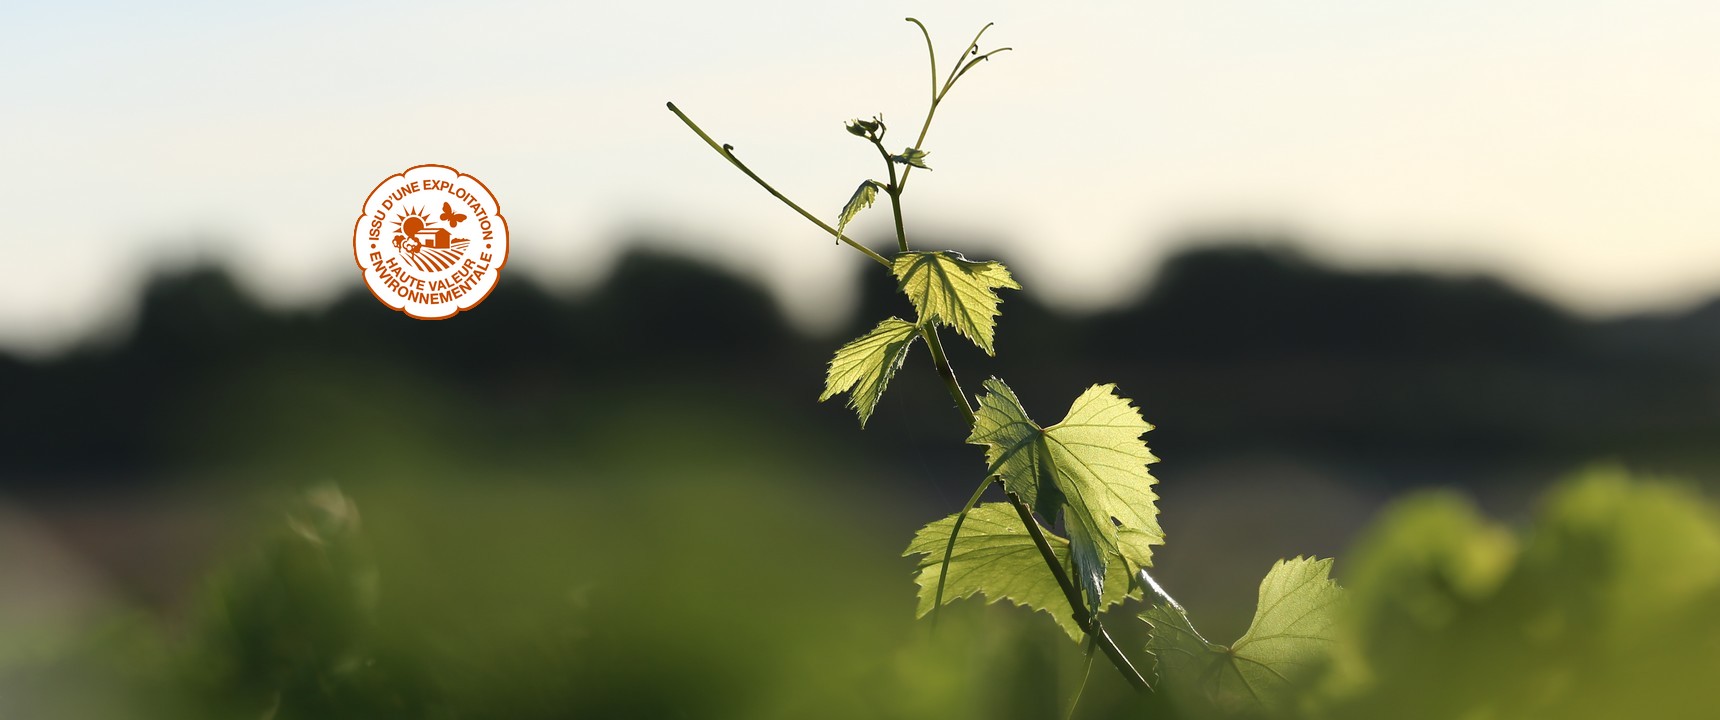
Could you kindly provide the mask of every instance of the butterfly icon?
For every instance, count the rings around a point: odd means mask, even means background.
[[[443,212],[439,215],[440,219],[447,222],[450,227],[457,227],[460,222],[466,220],[468,215],[454,212],[450,204],[445,202],[443,205]]]

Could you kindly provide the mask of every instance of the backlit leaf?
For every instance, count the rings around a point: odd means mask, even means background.
[[[893,376],[902,365],[912,344],[919,336],[917,327],[912,323],[893,317],[882,322],[873,330],[838,349],[828,367],[825,390],[819,399],[823,401],[843,392],[849,392],[848,405],[856,410],[863,427]]]
[[[878,182],[871,180],[866,180],[859,186],[843,208],[838,219],[837,234],[841,235],[849,223],[861,210],[871,207],[874,203],[878,192],[883,186]]]
[[[1152,428],[1128,399],[1117,396],[1114,385],[1094,385],[1078,397],[1061,423],[1043,428],[1032,421],[1011,389],[998,378],[987,379],[969,443],[986,446],[987,464],[995,466],[1007,489],[1029,503],[1042,516],[1050,520],[1061,509],[1073,545],[1078,578],[1090,602],[1105,595],[1109,558],[1118,556],[1139,567],[1151,566],[1151,546],[1163,543],[1163,532],[1157,521],[1156,495],[1151,488],[1156,481],[1146,467],[1157,459],[1139,437]]]
[[[1084,635],[1074,620],[1064,594],[1016,512],[1008,503],[983,503],[970,511],[959,532],[949,563],[949,576],[944,588],[944,603],[982,593],[991,603],[1005,598],[1016,604],[1049,613],[1070,638],[1080,640]],[[917,616],[922,617],[932,611],[949,535],[957,517],[953,515],[929,524],[918,531],[903,556],[921,555],[916,581],[919,586]],[[1115,561],[1101,608],[1121,602],[1130,591],[1127,564]],[[1042,528],[1060,564],[1067,567],[1070,542]]]
[[[1021,289],[1006,268],[997,261],[974,262],[953,251],[903,252],[895,257],[892,269],[902,289],[913,303],[921,318],[930,319],[953,328],[989,354],[994,354],[993,334],[1001,300],[996,293],[997,288]]]
[[[1335,644],[1337,612],[1344,593],[1330,578],[1332,559],[1299,558],[1278,561],[1260,584],[1257,608],[1248,631],[1230,647],[1213,643],[1200,636],[1181,607],[1161,602],[1140,616],[1153,628],[1147,647],[1155,658],[1161,687],[1168,685],[1172,692],[1198,692],[1222,711],[1246,712],[1283,707],[1299,675],[1323,663]]]

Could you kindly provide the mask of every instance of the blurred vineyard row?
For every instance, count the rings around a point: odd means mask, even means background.
[[[214,270],[161,279],[146,292],[134,328],[62,358],[0,361],[0,717],[41,718],[957,718],[1060,717],[1081,679],[1081,651],[1042,616],[968,601],[949,608],[935,633],[914,618],[913,562],[899,557],[914,529],[959,507],[985,466],[930,368],[910,362],[863,432],[842,406],[815,402],[831,350],[881,317],[906,312],[894,287],[867,283],[850,326],[818,338],[793,331],[761,289],[701,264],[634,254],[599,288],[573,298],[506,281],[480,311],[450,323],[405,323],[362,294],[304,313],[268,310]],[[1716,540],[1711,478],[1719,477],[1720,306],[1614,320],[1580,319],[1487,279],[1335,271],[1288,250],[1248,246],[1192,251],[1169,262],[1141,298],[1097,315],[1060,314],[1019,293],[1006,298],[997,359],[952,346],[971,390],[987,375],[1007,376],[1028,409],[1055,408],[1092,381],[1117,382],[1149,419],[1166,544],[1156,572],[1210,637],[1239,637],[1271,559],[1301,552],[1333,557],[1353,608],[1342,649],[1297,704],[1312,717],[1500,718],[1699,717],[1718,704],[1699,672],[1716,666]],[[1099,666],[1078,717],[1202,717],[1209,709],[1201,696],[1137,698]],[[1144,665],[1145,625],[1125,606],[1107,624]],[[1571,470],[1609,459],[1692,484],[1597,471],[1543,490]]]
[[[885,717],[1030,718],[1056,713],[1078,682],[1078,647],[1036,613],[970,601],[955,606],[936,634],[913,620],[909,567],[844,537],[865,528],[829,524],[791,492],[761,493],[742,505],[724,497],[725,489],[690,486],[625,501],[626,514],[584,515],[578,494],[537,489],[533,497],[459,490],[381,491],[357,502],[334,486],[314,487],[200,587],[197,600],[182,618],[121,611],[79,633],[9,642],[0,662],[7,716],[53,718],[235,718]],[[1720,656],[1720,509],[1684,484],[1602,468],[1563,482],[1548,493],[1522,527],[1490,520],[1457,493],[1428,490],[1387,508],[1336,563],[1347,598],[1338,649],[1307,678],[1291,716],[1321,718],[1702,718],[1720,706],[1720,688],[1707,681]],[[1222,717],[1198,690],[1140,700],[1104,667],[1097,668],[1078,717]],[[1141,655],[1133,602],[1108,619]]]

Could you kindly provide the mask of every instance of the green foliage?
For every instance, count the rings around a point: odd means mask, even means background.
[[[1195,693],[1220,711],[1251,714],[1284,708],[1297,689],[1297,682],[1324,663],[1335,642],[1335,629],[1342,592],[1329,576],[1333,561],[1300,557],[1276,562],[1260,585],[1256,612],[1246,634],[1229,646],[1209,642],[1194,629],[1184,609],[1170,602],[1160,602],[1140,616],[1153,628],[1148,648],[1156,660],[1161,685],[1176,693]]]
[[[1006,268],[997,261],[974,262],[953,251],[912,252],[899,253],[893,261],[892,270],[920,317],[951,327],[972,341],[989,355],[995,354],[993,339],[996,318],[1001,301],[995,290],[1000,288],[1021,289]]]
[[[758,426],[729,403],[700,418],[682,392],[667,391],[632,414],[590,413],[595,448],[622,445],[618,466],[668,462],[681,482],[615,507],[616,482],[565,483],[552,492],[595,487],[590,497],[540,496],[482,521],[496,486],[453,498],[418,527],[402,522],[376,536],[394,549],[387,597],[354,503],[333,488],[315,491],[259,551],[228,566],[184,623],[179,653],[143,649],[116,682],[127,690],[59,713],[11,712],[30,717],[316,718],[587,717],[945,717],[1051,716],[1058,668],[1010,625],[927,639],[890,636],[890,622],[854,622],[891,604],[877,579],[901,571],[847,543],[874,523],[840,524],[844,508],[794,495],[798,488],[750,485],[762,462],[822,451],[783,441],[778,427],[743,448],[723,432]],[[1163,539],[1142,413],[1111,384],[1088,387],[1056,425],[1037,425],[1002,380],[987,380],[973,410],[934,328],[950,326],[991,355],[1001,288],[1020,289],[1001,263],[968,261],[954,251],[912,252],[900,221],[902,185],[861,184],[833,229],[782,196],[670,105],[716,152],[821,228],[836,235],[884,189],[896,211],[899,254],[892,261],[849,239],[850,245],[890,268],[919,314],[911,320],[891,318],[835,352],[821,400],[845,392],[864,426],[918,336],[1010,502],[979,504],[991,481],[976,490],[966,511],[918,530],[904,554],[915,557],[919,617],[975,594],[1041,611],[1140,689],[1146,685],[1099,616],[1152,587],[1162,600],[1144,612],[1159,687],[1179,716],[1518,720],[1714,717],[1720,691],[1712,676],[1720,650],[1720,521],[1711,503],[1689,488],[1600,469],[1557,488],[1521,534],[1484,519],[1467,502],[1446,493],[1417,497],[1387,512],[1346,561],[1346,592],[1331,580],[1333,561],[1298,557],[1276,563],[1262,580],[1249,629],[1230,646],[1209,642],[1145,572]],[[848,131],[873,141],[895,180],[895,163],[925,168],[920,149],[886,156],[882,120],[850,122]],[[376,466],[413,483],[389,507],[426,502],[425,473],[400,473],[413,452],[388,453]],[[933,70],[933,110],[956,80],[983,59],[976,40],[940,90]],[[665,416],[701,430],[678,439],[678,453],[661,452]],[[122,645],[149,645],[153,637],[123,633]],[[555,571],[535,566],[554,547]],[[520,532],[534,514],[544,532]]]
[[[821,400],[846,391],[864,426],[918,333],[923,334],[940,378],[971,429],[967,442],[987,447],[988,471],[1002,483],[1014,507],[993,504],[976,507],[991,480],[977,490],[963,511],[919,531],[906,554],[922,556],[918,576],[921,615],[937,610],[941,598],[954,599],[980,594],[1050,612],[1069,635],[1085,634],[1090,653],[1102,652],[1138,690],[1148,685],[1100,623],[1099,612],[1137,590],[1136,573],[1151,565],[1154,545],[1164,544],[1149,465],[1157,460],[1140,437],[1152,428],[1113,385],[1094,385],[1077,398],[1062,421],[1046,428],[1034,423],[1009,387],[995,377],[987,381],[976,412],[960,387],[935,327],[951,327],[989,355],[995,355],[994,333],[1000,305],[999,289],[1021,289],[1008,270],[998,261],[973,262],[954,251],[911,251],[902,220],[902,195],[909,169],[927,167],[925,149],[910,146],[894,156],[883,149],[883,119],[849,121],[847,131],[872,142],[884,160],[892,185],[862,182],[831,229],[810,215],[736,160],[671,103],[669,107],[691,130],[776,197],[842,241],[847,223],[886,189],[894,212],[898,252],[892,261],[848,239],[863,255],[888,266],[917,312],[913,322],[892,318],[836,351]],[[978,43],[989,24],[978,33],[940,86],[930,35],[919,21],[909,18],[925,34],[932,67],[932,94],[921,138],[937,107],[957,81],[980,62],[1008,48],[981,53]],[[1054,524],[1061,518],[1068,540],[1051,533],[1041,522]],[[1261,638],[1250,641],[1267,646],[1276,640]],[[898,177],[895,164],[908,165]]]
[[[891,155],[890,159],[895,162],[918,168],[930,170],[924,160],[930,153],[911,147],[903,150],[903,153]]]
[[[1559,486],[1544,499],[1530,527],[1520,535],[1482,518],[1464,501],[1444,492],[1406,499],[1382,515],[1352,551],[1348,618],[1336,668],[1315,694],[1320,716],[1334,718],[1423,718],[1484,717],[1540,719],[1711,717],[1720,700],[1712,672],[1720,647],[1720,521],[1714,505],[1687,487],[1663,481],[1634,479],[1619,469],[1604,468],[1586,473]]]
[[[1110,558],[1119,557],[1134,568],[1151,566],[1152,546],[1163,543],[1164,534],[1157,521],[1156,496],[1151,489],[1155,481],[1146,466],[1157,461],[1140,437],[1152,428],[1128,399],[1117,396],[1114,385],[1095,385],[1079,395],[1062,421],[1044,429],[1031,420],[1011,389],[998,378],[987,379],[969,443],[985,446],[987,459],[1010,492],[1026,501],[1041,515],[1050,519],[1061,513],[1070,532],[1077,574],[1090,605],[1105,595]]]
[[[885,162],[891,185],[865,180],[843,208],[834,229],[813,217],[749,170],[672,104],[668,106],[699,137],[785,204],[868,257],[889,267],[917,314],[912,321],[891,318],[838,350],[829,367],[822,401],[845,391],[863,426],[918,335],[923,333],[933,362],[951,398],[972,429],[967,442],[987,447],[988,472],[1002,482],[1012,505],[978,504],[991,479],[975,492],[964,511],[921,528],[905,554],[919,556],[919,616],[932,612],[944,601],[980,594],[1049,612],[1070,637],[1086,636],[1090,653],[1102,653],[1139,690],[1148,686],[1100,622],[1099,612],[1137,591],[1136,575],[1152,564],[1153,545],[1164,544],[1149,465],[1157,460],[1140,437],[1153,428],[1113,385],[1093,385],[1077,398],[1062,421],[1046,428],[1034,423],[1009,387],[995,377],[986,381],[976,412],[961,388],[936,331],[938,325],[950,327],[990,355],[995,355],[994,333],[1000,305],[999,289],[1021,289],[1008,270],[998,261],[973,262],[954,251],[911,251],[902,220],[902,196],[909,170],[927,168],[925,150],[910,146],[894,156],[883,149],[883,117],[847,122],[846,132],[871,141]],[[1226,653],[1238,678],[1252,691],[1257,670],[1235,668],[1236,663],[1252,662],[1283,678],[1286,667],[1304,662],[1308,653],[1289,638],[1317,621],[1324,631],[1325,615],[1284,616],[1305,606],[1324,608],[1323,596],[1287,574],[1304,568],[1301,559],[1276,567],[1262,589],[1262,610],[1249,634],[1237,644],[1249,654]],[[874,204],[879,190],[886,190],[894,212],[898,253],[890,260],[842,235],[856,214]],[[930,35],[919,21],[909,18],[925,34],[932,67],[932,95],[921,136],[922,140],[938,105],[958,80],[979,63],[1008,48],[980,53],[978,33],[940,87]],[[1164,628],[1186,630],[1185,640],[1199,637],[1179,608]],[[1042,524],[1055,524],[1060,517],[1069,539],[1058,537]],[[908,165],[898,176],[895,165]]]
[[[874,204],[878,191],[884,187],[874,180],[866,180],[859,185],[840,213],[836,230],[837,235],[841,235],[852,220],[861,210],[869,208]]]
[[[845,124],[845,128],[849,133],[859,137],[870,139],[875,138],[882,125],[881,121],[875,120],[865,120],[855,119],[849,121]]]
[[[991,603],[1006,599],[1018,605],[1047,612],[1072,639],[1079,640],[1084,634],[1071,615],[1064,594],[1014,509],[1006,503],[984,503],[970,510],[949,556],[944,600],[945,604],[980,593]],[[957,516],[953,515],[929,524],[918,531],[903,556],[921,555],[915,582],[919,584],[917,618],[933,611],[937,585],[944,572],[944,556]],[[1116,605],[1131,596],[1128,567],[1122,562],[1113,562],[1100,609]],[[1040,526],[1061,566],[1069,563],[1069,542]]]
[[[891,316],[871,331],[838,349],[828,367],[825,389],[819,399],[823,401],[844,392],[849,392],[848,406],[856,410],[863,428],[888,384],[903,363],[918,334],[917,325]]]
[[[1375,520],[1375,526],[1361,542],[1362,550],[1352,552],[1346,563],[1350,573],[1347,583],[1353,595],[1362,599],[1351,604],[1351,620],[1356,629],[1373,641],[1393,645],[1412,640],[1417,628],[1440,627],[1454,620],[1464,608],[1495,593],[1515,562],[1518,551],[1517,539],[1508,529],[1489,522],[1465,499],[1450,491],[1429,491],[1391,507]]]
[[[333,485],[310,491],[287,516],[284,526],[250,558],[234,563],[216,577],[195,629],[202,671],[191,683],[200,702],[216,713],[237,717],[310,718],[345,718],[409,716],[423,711],[416,696],[395,695],[382,689],[400,682],[400,668],[377,659],[378,577],[363,536],[357,505]]]
[[[1380,515],[1351,551],[1341,605],[1336,587],[1325,581],[1329,561],[1292,561],[1276,566],[1261,588],[1260,609],[1246,636],[1228,649],[1200,638],[1181,609],[1163,602],[1143,614],[1154,632],[1148,646],[1157,659],[1161,688],[1182,701],[1178,708],[1189,717],[1251,715],[1337,720],[1479,718],[1538,720],[1711,717],[1720,695],[1711,675],[1720,645],[1720,516],[1713,503],[1679,483],[1635,478],[1616,468],[1600,468],[1571,479],[1550,490],[1527,527],[1518,532],[1484,518],[1469,502],[1449,491],[1429,492],[1400,501]]]

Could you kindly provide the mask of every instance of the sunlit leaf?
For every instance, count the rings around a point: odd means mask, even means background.
[[[1195,630],[1184,611],[1170,602],[1159,603],[1140,616],[1153,628],[1147,647],[1154,656],[1161,687],[1168,685],[1172,692],[1198,692],[1222,710],[1239,712],[1282,707],[1299,676],[1324,662],[1335,644],[1337,612],[1344,593],[1330,578],[1332,559],[1297,558],[1277,561],[1260,585],[1257,608],[1247,633],[1229,647],[1206,640]]]
[[[949,572],[944,591],[944,603],[982,593],[991,603],[1005,598],[1016,604],[1049,613],[1061,628],[1074,640],[1085,636],[1074,620],[1066,598],[1017,513],[1008,503],[984,503],[971,510],[961,528],[949,561]],[[903,556],[921,555],[916,581],[919,585],[917,617],[931,613],[955,514],[927,525],[918,531]],[[1129,593],[1127,563],[1114,562],[1101,609],[1120,603]],[[1061,566],[1068,567],[1069,542],[1041,527]]]
[[[988,464],[995,466],[1007,489],[1029,503],[1041,516],[1051,519],[1061,510],[1073,544],[1078,578],[1090,602],[1105,595],[1109,558],[1118,556],[1139,567],[1151,566],[1152,545],[1163,544],[1163,532],[1157,521],[1156,495],[1147,465],[1157,461],[1140,437],[1152,428],[1128,399],[1118,396],[1113,385],[1094,385],[1077,398],[1062,422],[1043,428],[1032,421],[1011,389],[998,378],[987,379],[969,443],[986,446]]]
[[[902,252],[894,260],[892,270],[922,319],[930,319],[953,328],[989,354],[994,354],[993,334],[1001,300],[996,293],[997,288],[1021,289],[1006,268],[997,261],[974,262],[953,251]]]
[[[856,410],[863,427],[893,376],[902,365],[913,343],[918,337],[918,328],[912,323],[893,317],[882,322],[871,331],[838,349],[828,367],[825,389],[819,399],[823,401],[843,392],[849,392],[848,405]]]
[[[924,160],[929,154],[927,151],[923,151],[915,148],[905,148],[901,154],[892,155],[890,159],[895,162],[904,164],[919,168],[930,170]]]
[[[878,182],[871,180],[866,180],[859,186],[843,208],[838,219],[837,234],[841,235],[854,217],[862,210],[871,207],[874,203],[878,192],[883,186]]]

